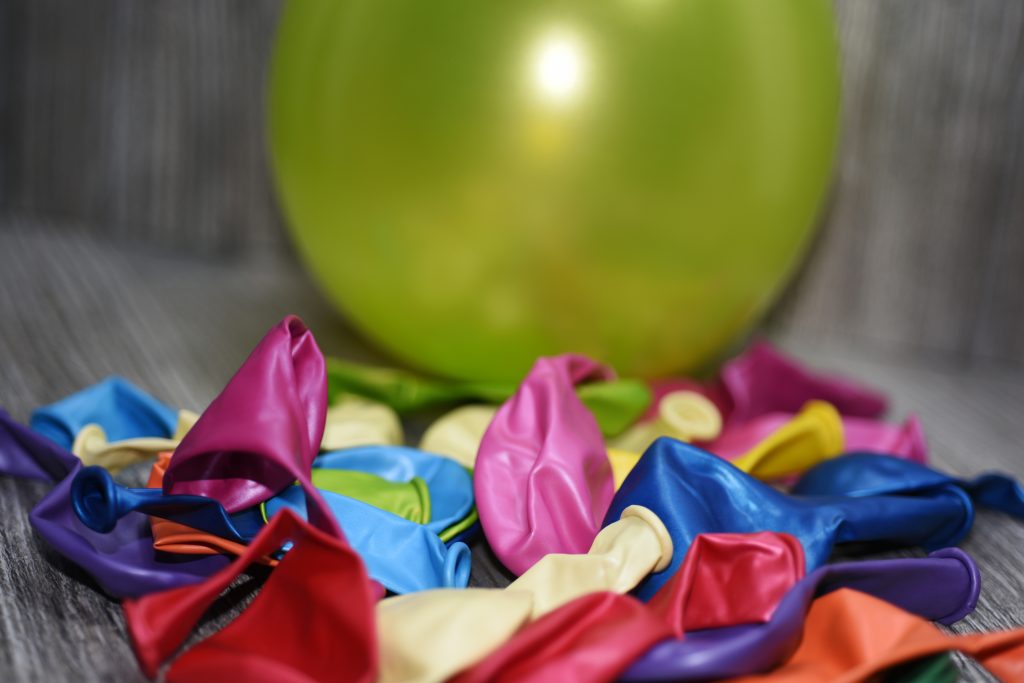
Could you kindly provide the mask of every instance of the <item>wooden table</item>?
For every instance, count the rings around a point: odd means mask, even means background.
[[[26,421],[31,410],[116,372],[173,406],[201,409],[214,397],[262,334],[286,313],[298,313],[312,329],[325,353],[361,360],[383,360],[340,321],[291,259],[266,257],[229,263],[154,252],[151,248],[114,246],[81,234],[10,219],[0,225],[0,404],[17,418]],[[48,548],[28,525],[28,513],[48,486],[0,476],[0,681],[83,681],[144,680],[129,649],[119,604],[103,595],[83,572]],[[1024,375],[983,368],[959,370],[954,359],[885,356],[833,343],[825,345],[775,329],[768,333],[784,348],[817,367],[844,372],[891,393],[895,418],[914,410],[922,417],[938,465],[965,476],[996,467],[1024,478]],[[980,512],[964,548],[975,557],[983,573],[983,590],[977,611],[953,629],[967,631],[1024,625],[1024,524],[997,513]],[[196,637],[216,630],[252,597],[260,579],[242,580],[214,609]],[[482,542],[475,543],[472,585],[504,585],[509,578]],[[140,468],[125,473],[125,481],[138,483],[145,472]],[[964,675],[971,680],[985,680],[969,663]],[[410,434],[423,430],[423,423],[411,423]]]

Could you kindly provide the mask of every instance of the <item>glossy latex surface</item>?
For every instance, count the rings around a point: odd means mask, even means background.
[[[908,545],[936,549],[956,544],[968,531],[973,521],[973,506],[966,494],[953,488],[915,496],[883,495],[860,498],[841,496],[790,496],[760,482],[721,459],[694,446],[663,437],[649,448],[615,495],[605,521],[612,522],[629,505],[647,506],[666,524],[675,545],[672,572],[679,566],[695,536],[699,533],[773,531],[789,533],[801,540],[809,571],[826,561],[835,543],[882,541],[888,544]],[[672,573],[665,572],[648,577],[636,592],[641,598],[650,598]],[[732,504],[708,505],[708,501],[728,501]]]
[[[671,555],[671,542],[659,520],[646,510],[633,508],[619,521],[605,528],[586,555],[553,554],[546,556],[505,589],[432,590],[383,600],[378,606],[382,660],[382,682],[441,680],[481,660],[501,645],[524,624],[589,592],[605,591],[624,592],[631,590],[646,573],[660,567]]]
[[[817,399],[830,403],[844,416],[878,418],[886,411],[887,403],[885,396],[853,381],[812,371],[778,351],[767,342],[759,341],[748,347],[741,355],[725,364],[719,375],[720,385],[728,403],[727,421],[741,423],[762,415],[778,412],[791,414],[798,412],[807,401]]]
[[[479,663],[452,679],[456,683],[503,681],[612,681],[632,661],[652,645],[670,635],[668,625],[644,605],[632,597],[614,593],[598,592],[579,597],[522,628],[514,637]]]
[[[287,510],[270,522],[240,557],[201,585],[158,593],[136,600],[126,600],[123,606],[132,644],[144,673],[152,679],[160,666],[177,650],[214,601],[250,563],[290,542],[292,546],[249,606],[227,626],[189,649],[173,663],[166,676],[169,681],[221,680],[227,679],[272,680],[290,683],[337,679],[370,683],[376,678],[377,660],[373,605],[377,596],[358,557],[342,541],[310,526]]]
[[[452,377],[514,381],[541,355],[583,352],[630,375],[654,376],[698,366],[752,324],[802,253],[829,175],[836,133],[839,87],[832,7],[826,0],[786,0],[769,7],[740,0],[611,3],[527,0],[501,6],[467,0],[436,3],[311,0],[285,5],[270,76],[270,140],[277,187],[298,249],[327,293],[367,335],[406,362]]]
[[[927,558],[850,562],[827,565],[809,574],[787,591],[767,622],[751,623],[687,632],[683,639],[669,639],[657,644],[636,661],[622,677],[625,681],[698,681],[731,677],[770,670],[788,657],[798,647],[805,617],[815,597],[842,588],[850,588],[870,594],[931,620],[953,624],[975,608],[980,589],[980,576],[972,559],[957,549],[944,549]],[[727,602],[720,609],[747,601],[745,593],[733,586],[731,591],[719,595]],[[741,603],[737,609],[747,610]]]
[[[163,485],[165,493],[199,495],[217,499],[229,513],[255,506],[298,481],[312,505],[311,522],[330,533],[339,534],[339,529],[310,481],[310,469],[322,441],[326,412],[326,380],[323,357],[311,333],[297,317],[288,316],[269,331],[177,448],[164,476]]]
[[[450,587],[462,588],[468,584],[471,562],[469,549],[465,544],[457,542],[448,547],[426,526],[412,522],[357,500],[323,490],[321,495],[343,531],[348,542],[365,563],[368,574],[390,591],[400,594],[433,588]],[[290,487],[265,503],[267,519],[271,519],[285,509],[289,509],[305,518],[306,512],[304,492],[298,487]]]
[[[178,414],[177,426],[174,433],[170,438],[153,437],[140,437],[110,442],[103,428],[98,424],[93,423],[85,425],[76,435],[71,451],[87,466],[102,466],[115,475],[125,467],[151,458],[164,451],[172,451],[197,420],[199,415],[182,409]]]
[[[1024,680],[1024,629],[955,636],[946,635],[924,619],[868,594],[854,590],[839,590],[814,602],[807,617],[799,647],[778,669],[765,675],[741,681],[769,681],[783,683],[817,683],[821,681],[840,683],[857,683],[870,680],[894,666],[925,656],[948,651],[959,651],[973,658],[999,680],[1008,682]]]
[[[426,525],[431,532],[439,535],[471,514],[474,502],[473,478],[468,471],[454,460],[414,448],[398,446],[365,446],[328,453],[318,456],[313,463],[313,468],[319,470],[353,470],[372,474],[392,482],[409,483],[415,478],[421,479],[429,490],[430,515]]]
[[[585,381],[610,377],[609,370],[581,356],[566,355],[538,360],[516,392],[498,411],[479,448],[474,477],[474,485],[481,522],[488,540],[497,557],[514,573],[520,574],[548,553],[585,553],[599,530],[615,487],[603,440],[594,418],[577,398],[572,386]],[[626,506],[622,506],[610,521],[617,520]]]
[[[143,437],[171,438],[175,431],[178,422],[176,412],[126,380],[113,376],[50,405],[39,408],[31,416],[30,427],[53,440],[65,449],[70,449],[76,436],[86,425],[95,424],[100,426],[111,441],[118,441]]]
[[[138,513],[131,513],[121,518],[110,533],[103,534],[86,527],[75,514],[71,502],[71,484],[82,466],[80,460],[50,440],[15,422],[0,410],[0,470],[7,474],[56,482],[55,486],[30,513],[31,524],[54,549],[89,573],[106,592],[115,597],[133,596],[201,581],[227,564],[227,559],[222,557],[190,558],[169,558],[154,550],[147,517]]]

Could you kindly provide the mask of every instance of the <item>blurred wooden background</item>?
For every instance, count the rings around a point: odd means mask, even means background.
[[[1024,364],[1024,3],[1015,0],[835,0],[844,74],[843,141],[834,187],[811,258],[771,318],[770,324],[813,338],[842,339],[877,351],[933,355],[959,366]],[[109,235],[113,238],[216,259],[287,249],[266,163],[264,140],[264,84],[280,0],[92,0],[3,0],[0,4],[0,211]]]

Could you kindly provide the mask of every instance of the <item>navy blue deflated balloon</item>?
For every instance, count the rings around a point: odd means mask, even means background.
[[[860,497],[884,494],[915,495],[929,495],[937,490],[956,488],[966,492],[978,505],[999,510],[1024,519],[1024,489],[1018,481],[1004,474],[989,473],[972,480],[959,479],[917,463],[887,455],[872,453],[852,453],[820,464],[807,471],[794,486],[793,492],[803,495],[841,495],[851,497]]]
[[[431,505],[431,520],[424,526],[436,535],[467,517],[473,506],[474,498],[472,477],[459,463],[451,459],[414,448],[398,446],[365,446],[340,450],[318,456],[313,463],[313,468],[353,470],[370,473],[392,482],[409,482],[414,476],[425,480],[430,493]]]
[[[262,515],[257,507],[229,515],[218,500],[194,495],[165,495],[160,488],[129,488],[118,485],[106,469],[96,466],[82,467],[75,476],[71,486],[71,502],[76,515],[88,528],[101,533],[108,533],[113,530],[119,520],[130,512],[138,512],[163,518],[243,544],[250,542],[263,526]]]
[[[425,525],[418,524],[355,499],[321,490],[321,494],[341,527],[349,544],[360,556],[366,565],[368,574],[391,592],[400,594],[435,588],[464,588],[468,583],[471,561],[469,548],[463,543],[457,542],[448,547]],[[299,487],[293,486],[264,503],[268,520],[281,509],[289,507],[305,518],[306,511],[304,494]]]
[[[938,489],[926,495],[905,496],[885,495],[856,498],[841,496],[797,496],[784,494],[750,476],[720,458],[697,447],[668,438],[660,438],[650,446],[618,490],[605,517],[604,526],[616,521],[627,506],[640,505],[650,509],[666,524],[675,546],[670,568],[647,577],[636,589],[636,595],[647,601],[678,568],[697,534],[711,532],[744,532],[773,531],[789,533],[799,539],[805,551],[808,573],[824,563],[836,543],[857,542],[883,542],[890,545],[921,546],[930,551],[954,545],[967,533],[974,519],[971,499],[957,487]]]
[[[34,430],[48,437],[66,449],[70,449],[77,434],[86,424],[99,424],[111,442],[140,437],[158,437],[169,438],[174,434],[178,420],[176,412],[126,380],[112,376],[50,405],[34,410],[29,424]]]

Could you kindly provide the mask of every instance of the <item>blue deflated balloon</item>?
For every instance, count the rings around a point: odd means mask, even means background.
[[[340,450],[321,455],[314,460],[313,468],[353,470],[370,473],[392,482],[409,482],[414,476],[425,480],[430,493],[431,519],[425,526],[437,535],[466,517],[470,512],[474,503],[473,483],[470,474],[457,462],[448,458],[414,448],[397,446],[365,446]]]
[[[812,495],[840,495],[852,497],[861,497],[881,494],[926,495],[941,489],[958,488],[967,493],[978,505],[999,510],[1019,518],[1024,518],[1024,489],[1018,481],[1004,474],[989,473],[972,480],[958,479],[918,463],[887,455],[874,453],[852,453],[822,463],[808,470],[794,486],[793,493]]]
[[[881,495],[859,498],[840,496],[798,496],[784,494],[744,473],[726,461],[695,446],[667,438],[659,438],[647,450],[616,493],[604,520],[605,526],[617,520],[626,507],[638,504],[651,510],[665,523],[674,543],[673,561],[665,571],[649,575],[638,587],[635,594],[646,601],[675,573],[697,534],[712,532],[745,532],[772,531],[789,533],[799,539],[804,549],[808,573],[825,562],[835,544],[850,542],[884,542],[891,545],[921,546],[930,551],[955,545],[968,531],[973,521],[973,507],[969,496],[955,487],[915,496]]]
[[[78,518],[89,528],[100,533],[110,533],[120,519],[132,511],[163,518],[243,544],[250,542],[263,526],[262,516],[258,507],[229,515],[218,500],[194,495],[165,495],[160,488],[129,488],[118,485],[106,469],[97,466],[81,467],[71,484],[71,504]]]
[[[34,430],[48,437],[66,449],[70,449],[77,434],[85,425],[94,423],[102,427],[108,439],[113,442],[138,437],[158,437],[169,438],[174,434],[177,423],[177,413],[123,378],[112,376],[50,405],[39,408],[32,413],[30,425]]]
[[[448,547],[427,526],[418,524],[360,501],[328,491],[320,490],[321,494],[341,527],[349,544],[363,559],[369,575],[391,592],[401,594],[436,588],[464,588],[468,583],[471,561],[469,548],[463,543],[457,542]],[[293,486],[264,503],[267,520],[286,506],[302,516],[306,515],[305,496],[300,487]]]

